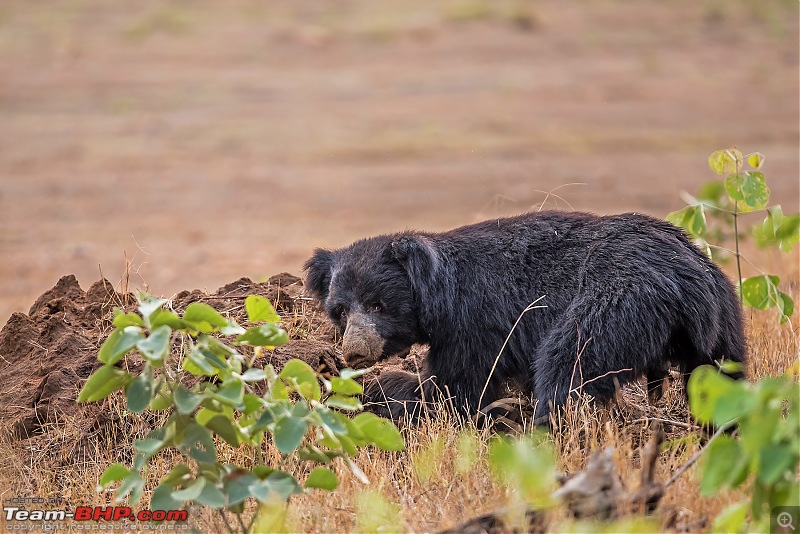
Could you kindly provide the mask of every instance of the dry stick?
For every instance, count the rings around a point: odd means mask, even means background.
[[[247,526],[246,526],[240,513],[237,513],[236,515],[238,523],[242,529],[242,534],[247,534],[249,531]],[[252,520],[254,521],[257,516],[257,513]],[[252,526],[252,521],[251,524]]]
[[[659,422],[666,423],[671,425],[676,426],[690,430],[694,430],[699,428],[698,426],[678,421],[671,420],[662,418],[648,417],[632,420],[630,424],[634,424],[644,422]]]
[[[582,355],[586,348],[593,338],[589,337],[580,349],[577,354],[575,364],[574,362],[570,383],[570,390],[568,391],[568,395],[577,388],[571,388],[574,383],[576,370],[580,370],[580,382],[582,385],[583,381],[582,366],[579,366]],[[576,328],[578,328],[578,341],[580,344],[580,330],[576,322]]]
[[[738,275],[738,285],[740,297],[740,303],[743,303],[742,280],[741,261],[741,257],[739,249],[739,243],[738,220],[739,215],[738,206],[738,200],[733,199],[734,208],[733,212],[734,226],[734,233],[735,251]],[[738,176],[741,171],[741,166],[738,158],[733,158],[736,163],[736,173]],[[726,150],[726,153],[730,156],[732,156],[731,152]]]
[[[427,407],[427,401],[423,385],[423,383],[419,369],[418,362],[416,358],[414,358],[414,362],[416,371],[417,379],[419,386],[421,402],[420,409],[425,412],[425,418],[429,423],[430,418]]]
[[[678,470],[663,486],[665,489],[671,485],[690,467],[699,459],[712,442],[730,428],[737,420],[732,420],[718,428],[717,430],[701,449],[690,458],[687,463]]]
[[[559,196],[554,194],[553,192],[563,187],[575,185],[587,185],[586,183],[578,182],[568,183],[562,184],[554,188],[547,192],[540,190],[533,190],[536,192],[546,193],[545,199],[543,200],[538,209],[537,212],[541,212],[545,204],[551,195],[563,201],[570,209],[574,211],[572,205],[563,198]]]
[[[605,377],[612,374],[615,374],[634,370],[631,368],[624,368],[626,369],[614,370],[604,373],[604,374],[583,382],[578,386],[570,390],[569,393],[578,392],[587,384]]]
[[[219,514],[222,518],[223,522],[227,529],[230,534],[233,534],[234,531],[229,522],[225,513],[222,508],[218,508],[217,510]]]
[[[488,387],[490,381],[502,354],[511,336],[525,313],[534,309],[547,308],[547,305],[535,306],[538,302],[545,298],[545,295],[542,295],[527,306],[519,315],[506,338],[495,359],[482,391],[476,408],[476,412],[480,413],[483,398]]]

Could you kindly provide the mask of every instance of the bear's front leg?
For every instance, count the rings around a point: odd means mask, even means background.
[[[428,389],[421,386],[425,379],[415,374],[403,371],[385,371],[377,378],[365,384],[365,388],[363,396],[363,401],[365,408],[379,416],[394,420],[401,420],[408,417],[413,421],[417,421],[425,409],[422,391],[427,393]],[[424,400],[429,402],[431,398],[425,398]]]

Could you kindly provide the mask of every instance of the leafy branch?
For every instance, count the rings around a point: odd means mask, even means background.
[[[757,213],[766,213],[765,219],[759,224],[753,226],[752,233],[759,248],[774,246],[787,253],[800,241],[800,214],[785,215],[780,205],[769,205],[770,193],[764,174],[760,171],[764,162],[764,156],[757,152],[745,156],[737,147],[715,151],[709,156],[708,163],[712,171],[721,176],[725,176],[724,180],[708,182],[701,187],[696,197],[689,197],[689,205],[668,215],[667,220],[685,229],[699,247],[715,260],[724,260],[726,249],[710,241],[720,242],[732,237],[734,241],[733,255],[737,264],[739,294],[743,304],[758,309],[777,308],[781,322],[788,321],[794,310],[794,302],[788,295],[779,289],[780,277],[762,272],[746,279],[742,275],[742,256],[740,252],[740,218]],[[744,170],[745,162],[750,169]]]
[[[358,396],[364,389],[355,379],[366,371],[345,370],[329,381],[301,360],[292,359],[278,373],[271,364],[260,368],[252,366],[262,352],[288,342],[288,334],[277,324],[281,319],[268,300],[254,294],[246,298],[245,307],[250,323],[263,323],[246,329],[199,301],[188,305],[182,317],[162,307],[166,300],[139,293],[137,313],[115,309],[114,330],[97,353],[103,365],[90,376],[79,395],[78,402],[100,401],[119,389],[125,391],[128,410],[135,412],[168,410],[170,414],[165,423],[134,443],[135,455],[132,468],[116,463],[108,467],[100,478],[99,491],[119,482],[114,500],[138,503],[144,491],[150,461],[163,450],[174,449],[186,460],[174,466],[151,493],[151,510],[173,510],[188,506],[206,506],[220,511],[229,530],[233,530],[223,511],[235,513],[239,530],[250,531],[257,516],[247,525],[242,517],[248,499],[263,504],[286,503],[292,495],[315,489],[335,490],[339,479],[329,465],[338,458],[364,484],[369,480],[352,460],[360,447],[374,445],[384,450],[403,450],[403,440],[394,424],[371,413],[360,413],[363,408]],[[302,483],[292,474],[263,462],[262,448],[269,435],[284,458],[295,454],[302,460],[316,464]],[[255,447],[259,458],[251,469],[220,462],[217,445],[221,440],[235,448],[247,446]],[[116,366],[119,361],[136,350],[145,362],[138,376]],[[238,345],[256,347],[248,358],[237,349]],[[225,344],[221,336],[236,336],[232,344]],[[173,358],[172,346],[182,347]],[[256,384],[266,385],[261,395]]]

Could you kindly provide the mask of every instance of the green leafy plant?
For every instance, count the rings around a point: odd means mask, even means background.
[[[688,383],[690,409],[699,423],[717,425],[718,430],[704,451],[705,463],[702,469],[700,488],[702,495],[712,495],[726,488],[747,487],[749,498],[727,508],[715,520],[713,530],[719,532],[769,531],[770,520],[769,511],[778,506],[797,506],[800,501],[800,482],[796,479],[800,460],[800,390],[797,383],[798,363],[780,377],[767,377],[756,382],[734,381],[712,366],[702,366],[695,370]],[[724,433],[734,425],[736,429],[731,433]],[[748,511],[752,521],[748,521]]]
[[[339,482],[330,464],[338,458],[363,482],[368,482],[365,475],[351,459],[362,446],[374,445],[385,450],[402,450],[405,443],[393,423],[363,410],[358,397],[363,387],[354,379],[366,371],[342,370],[339,376],[326,379],[301,360],[289,360],[278,373],[271,364],[260,368],[253,366],[262,351],[288,342],[287,333],[276,324],[281,319],[267,299],[251,294],[244,303],[250,323],[263,323],[247,329],[224,317],[207,304],[196,302],[189,305],[182,316],[162,308],[166,301],[140,293],[137,313],[115,310],[114,329],[97,354],[103,365],[89,377],[78,397],[79,403],[102,400],[117,390],[124,390],[129,412],[170,410],[165,423],[134,443],[135,455],[132,468],[117,463],[107,467],[100,480],[100,490],[119,482],[115,498],[118,503],[128,498],[133,505],[140,501],[148,475],[148,463],[164,449],[176,449],[185,459],[164,476],[151,494],[151,510],[175,510],[187,506],[206,506],[218,510],[227,523],[226,511],[234,513],[240,530],[247,531],[254,524],[245,525],[242,515],[248,499],[272,506],[311,488],[334,490]],[[291,474],[265,463],[262,450],[265,438],[270,435],[281,455],[296,455],[315,466],[302,483]],[[222,441],[233,447],[252,446],[257,456],[256,464],[249,469],[220,462],[217,446]],[[115,364],[135,350],[145,362],[137,375],[121,369]],[[253,350],[240,352],[236,347],[251,346]],[[230,344],[223,342],[224,336],[235,336]]]
[[[552,443],[545,432],[535,432],[527,436],[514,439],[504,437],[495,438],[489,443],[488,460],[490,469],[494,477],[511,491],[511,500],[508,507],[503,513],[506,524],[513,529],[530,530],[528,511],[550,509],[557,503],[552,494],[557,485],[556,458]]]
[[[740,229],[742,216],[757,213],[766,213],[766,218],[759,224],[753,226],[752,233],[758,247],[774,246],[787,253],[800,241],[800,214],[789,215],[784,214],[780,205],[769,206],[770,192],[762,168],[765,156],[757,152],[745,156],[737,147],[715,151],[708,157],[709,166],[717,175],[724,176],[723,180],[708,182],[701,187],[696,197],[689,197],[690,205],[669,214],[667,220],[685,229],[699,246],[713,259],[723,259],[731,253],[735,258],[739,277],[738,287],[743,304],[758,309],[776,308],[782,323],[787,321],[794,312],[794,302],[788,295],[779,289],[780,277],[762,272],[747,278],[742,277],[742,258],[739,248],[741,236]],[[718,244],[733,237],[735,249],[731,252]]]

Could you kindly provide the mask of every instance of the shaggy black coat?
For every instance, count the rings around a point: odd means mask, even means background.
[[[612,397],[619,386],[646,374],[652,390],[658,393],[669,366],[676,365],[687,374],[700,365],[723,359],[744,362],[746,352],[740,305],[732,284],[714,263],[688,240],[681,230],[662,220],[637,214],[607,216],[552,211],[491,220],[440,233],[407,232],[364,239],[338,251],[317,250],[306,264],[307,285],[345,335],[345,345],[356,346],[348,337],[372,335],[378,345],[362,343],[345,355],[369,364],[407,349],[414,343],[430,344],[422,391],[419,377],[405,373],[384,373],[378,384],[366,390],[366,401],[382,402],[384,416],[400,417],[408,407],[393,401],[415,401],[444,390],[455,407],[471,414],[497,399],[507,381],[515,381],[537,399],[536,417],[539,421],[571,396],[583,391],[604,402]],[[496,358],[523,309],[537,299],[545,307],[526,312],[509,338],[481,400],[482,393]]]

